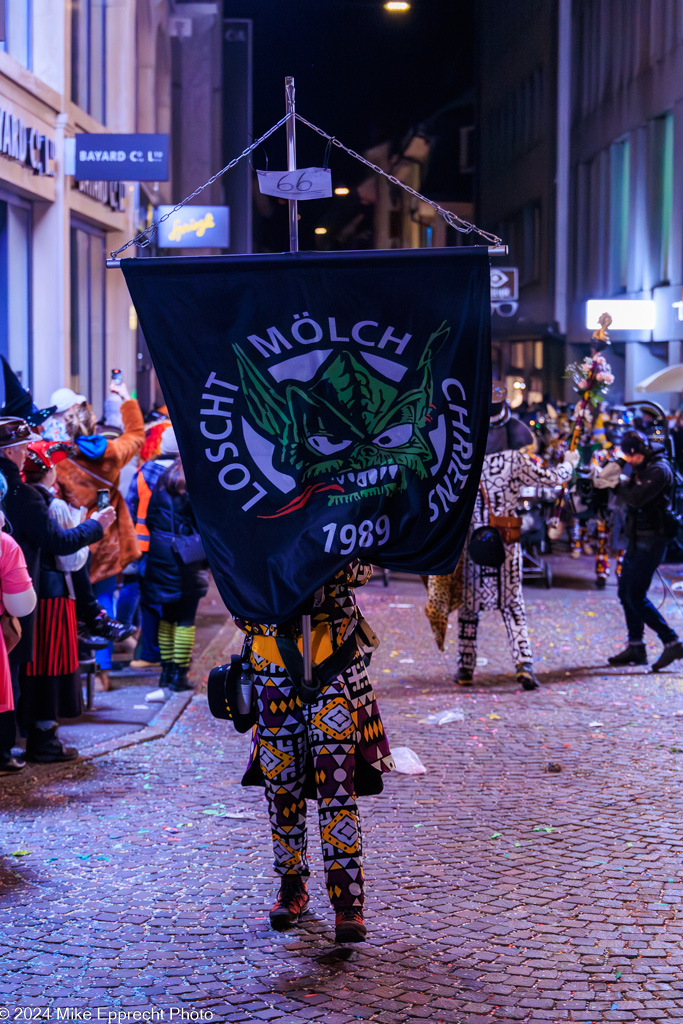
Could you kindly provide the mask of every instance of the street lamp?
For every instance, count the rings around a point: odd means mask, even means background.
[[[384,5],[385,9],[390,12],[405,12],[409,10],[411,5],[403,0],[388,0]]]

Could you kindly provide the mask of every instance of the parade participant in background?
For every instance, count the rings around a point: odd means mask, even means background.
[[[364,895],[360,820],[355,796],[382,791],[381,773],[391,770],[393,763],[364,660],[358,629],[361,618],[352,589],[367,582],[372,568],[357,561],[340,572],[316,594],[312,617],[312,654],[321,671],[330,656],[330,677],[303,703],[298,665],[301,661],[300,619],[277,625],[259,624],[236,618],[237,625],[251,638],[250,661],[254,684],[254,699],[258,714],[250,763],[242,785],[265,785],[275,858],[274,868],[281,881],[278,897],[270,913],[271,926],[280,931],[294,926],[308,907],[306,797],[317,798],[327,892],[335,911],[335,941],[356,942],[365,940]],[[289,650],[296,652],[293,666]]]
[[[149,604],[141,590],[141,581],[144,575],[150,543],[150,536],[146,521],[149,503],[157,483],[164,471],[172,466],[179,453],[175,432],[171,426],[162,433],[159,455],[143,463],[137,471],[127,492],[126,501],[136,529],[136,536],[141,558],[124,570],[124,583],[117,607],[119,618],[132,623],[139,616],[141,628],[138,657],[129,663],[132,670],[159,666],[160,662],[158,639],[160,609],[158,605]]]
[[[57,735],[57,718],[79,718],[83,707],[79,665],[75,590],[72,583],[71,568],[77,571],[84,567],[91,537],[88,523],[69,528],[74,518],[70,507],[55,497],[51,490],[56,480],[56,463],[66,457],[67,444],[39,441],[28,445],[23,471],[27,484],[31,484],[44,503],[53,522],[80,537],[81,546],[67,556],[56,555],[43,548],[40,556],[39,599],[35,630],[35,642],[31,661],[22,668],[20,720],[27,725],[26,757],[29,761],[46,762],[74,760],[78,755],[77,749],[63,746]],[[97,514],[97,522],[106,531],[115,521],[115,510],[110,507]]]
[[[498,609],[503,617],[516,670],[516,679],[526,691],[536,689],[539,685],[533,671],[533,658],[530,646],[522,588],[522,551],[519,540],[505,544],[505,562],[496,570],[475,563],[467,543],[464,551],[462,605],[459,611],[459,668],[456,679],[462,686],[471,684],[476,666],[477,636],[480,612]],[[494,381],[490,409],[490,426],[479,492],[475,505],[470,533],[489,522],[490,516],[514,516],[522,486],[557,485],[568,480],[579,458],[575,453],[565,454],[565,461],[555,469],[545,468],[539,459],[523,452],[533,441],[530,428],[511,416],[504,386]]]
[[[614,487],[627,507],[625,532],[628,542],[619,579],[618,592],[626,618],[628,641],[625,650],[607,659],[612,666],[647,665],[644,631],[645,624],[655,632],[664,645],[664,649],[652,666],[654,673],[683,658],[683,644],[676,633],[646,596],[655,572],[663,558],[673,533],[670,499],[673,477],[663,445],[653,442],[640,431],[630,430],[624,433],[621,442],[623,461],[608,463],[596,481],[596,486]],[[628,479],[621,479],[621,467],[627,463],[632,468]]]
[[[188,677],[196,630],[195,621],[199,601],[208,591],[208,570],[205,557],[187,564],[180,555],[182,539],[197,535],[197,525],[188,494],[182,462],[179,457],[161,475],[150,498],[146,514],[146,526],[149,537],[149,547],[141,589],[147,606],[160,606],[158,642],[162,667],[158,690],[147,695],[148,700],[164,700],[164,688],[177,692],[194,688]]]
[[[145,439],[139,455],[139,465],[154,459],[160,454],[162,436],[167,429],[171,427],[171,423],[166,404],[157,405],[147,416],[145,422]]]
[[[669,430],[670,435],[673,441],[675,466],[679,474],[683,472],[683,408],[679,408],[673,416],[670,423]]]
[[[0,511],[0,577],[0,614],[19,617],[30,614],[36,606],[36,595],[21,549],[15,540],[1,528],[5,525],[4,512]],[[15,695],[4,635],[0,630],[0,774],[13,774],[25,768],[25,761],[11,755],[16,736],[15,702],[18,698],[18,687]],[[7,492],[7,482],[0,472],[0,500],[4,499]]]
[[[114,616],[114,597],[117,573],[139,556],[133,523],[119,488],[121,471],[138,453],[144,441],[144,423],[138,402],[130,398],[126,385],[112,382],[109,390],[123,399],[120,410],[125,432],[111,440],[95,433],[96,419],[94,412],[87,405],[80,405],[71,410],[66,417],[67,432],[75,447],[75,454],[58,464],[57,471],[59,495],[71,505],[92,511],[97,508],[99,490],[110,490],[109,498],[117,514],[116,522],[102,543],[93,549],[90,574],[96,596],[110,616]],[[107,690],[109,686],[108,670],[111,666],[111,647],[96,652],[99,669],[98,689]],[[123,639],[135,630],[130,626],[118,639]]]

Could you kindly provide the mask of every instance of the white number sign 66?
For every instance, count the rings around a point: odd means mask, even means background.
[[[353,524],[344,524],[339,530],[339,554],[349,554],[358,547],[365,548],[373,546],[375,543],[379,546],[386,544],[389,539],[390,527],[388,516],[382,515],[377,520],[375,524],[369,520],[362,521],[358,527]],[[338,523],[331,523],[322,528],[326,535],[325,552],[332,552]]]

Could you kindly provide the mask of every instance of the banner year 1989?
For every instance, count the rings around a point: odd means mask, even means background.
[[[328,553],[334,550],[338,550],[340,554],[349,554],[359,547],[364,548],[375,546],[382,546],[388,542],[390,534],[390,523],[387,515],[378,516],[376,524],[367,519],[362,521],[358,527],[351,523],[340,525],[334,522],[321,527],[326,536],[324,552]],[[335,539],[337,539],[339,546],[335,547]]]

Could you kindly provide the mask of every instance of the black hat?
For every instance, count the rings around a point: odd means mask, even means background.
[[[622,451],[625,455],[629,455],[640,454],[644,455],[648,453],[649,449],[649,444],[648,439],[642,432],[635,430],[628,430],[623,435],[620,446]]]
[[[510,416],[505,422],[497,424],[493,422],[490,423],[486,446],[486,455],[509,450],[518,450],[534,443],[534,437],[529,427],[520,420]]]
[[[28,444],[29,442],[41,440],[40,435],[32,432],[30,427],[24,419],[16,417],[0,417],[0,449],[2,449],[19,444]]]

